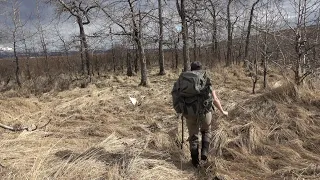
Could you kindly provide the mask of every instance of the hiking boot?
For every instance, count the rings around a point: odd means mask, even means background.
[[[202,141],[201,150],[201,160],[206,161],[207,161],[208,157],[208,156],[210,141],[211,134],[207,131],[202,131],[201,134],[202,134],[202,138],[201,143]]]
[[[197,168],[197,166],[198,168],[200,163],[199,160],[199,155],[198,148],[194,149],[196,148],[194,148],[190,150],[191,152],[191,157],[193,166]]]
[[[209,147],[209,142],[205,141],[202,141],[201,156],[201,160],[202,160],[206,161],[207,159]]]

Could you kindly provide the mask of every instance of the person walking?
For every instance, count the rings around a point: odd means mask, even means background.
[[[179,77],[179,79],[175,82],[171,93],[173,98],[173,106],[177,113],[182,113],[182,116],[185,117],[189,135],[188,139],[190,147],[190,151],[193,167],[199,167],[200,163],[199,157],[200,141],[200,135],[201,137],[201,154],[200,159],[207,162],[210,143],[212,134],[211,131],[212,113],[214,109],[214,105],[223,115],[228,115],[228,112],[223,110],[221,103],[212,86],[210,78],[207,75],[206,71],[202,70],[202,66],[200,62],[196,61],[191,63],[191,71],[182,72]]]

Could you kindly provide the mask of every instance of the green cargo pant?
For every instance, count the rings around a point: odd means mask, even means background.
[[[184,116],[186,119],[187,127],[189,132],[189,136],[188,140],[190,144],[190,150],[198,147],[200,139],[199,131],[202,135],[202,142],[210,142],[211,138],[211,126],[212,116],[212,112],[209,112],[204,115],[198,117],[196,116],[184,115]]]

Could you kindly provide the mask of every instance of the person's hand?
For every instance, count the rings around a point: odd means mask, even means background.
[[[226,116],[228,116],[228,112],[226,111],[222,111],[222,114]]]

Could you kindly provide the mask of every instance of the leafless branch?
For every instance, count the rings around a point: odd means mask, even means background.
[[[1,127],[8,130],[16,132],[19,131],[27,130],[28,131],[33,131],[37,129],[37,126],[33,127],[34,128],[30,127],[32,128],[28,127],[16,126],[10,126],[0,123],[0,127]]]

